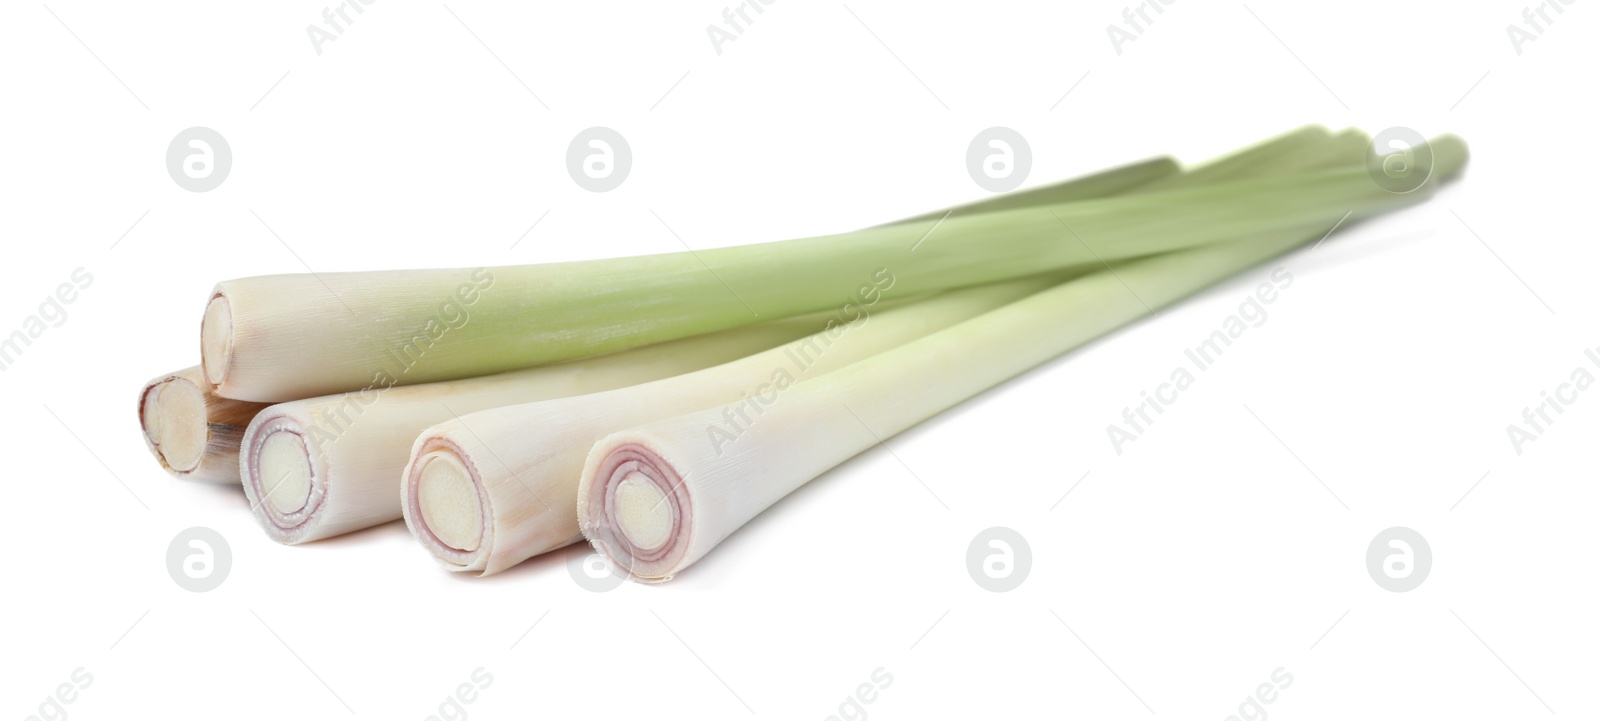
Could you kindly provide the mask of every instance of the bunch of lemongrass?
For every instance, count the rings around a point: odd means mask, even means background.
[[[225,483],[241,478],[253,511],[272,539],[298,544],[403,517],[422,544],[451,569],[491,573],[580,538],[578,478],[591,445],[617,431],[713,408],[741,417],[737,441],[772,389],[813,381],[1065,286],[1061,283],[1133,258],[1140,268],[1174,252],[1233,261],[1324,228],[1328,218],[1362,218],[1421,198],[1383,191],[1366,176],[1367,135],[1307,126],[1185,171],[1165,157],[851,233],[694,253],[539,266],[260,277],[219,283],[202,323],[201,366],[153,379],[140,394],[140,422],[162,467],[181,477]],[[893,299],[873,308],[892,287]]]

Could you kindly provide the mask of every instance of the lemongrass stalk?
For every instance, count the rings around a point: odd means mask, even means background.
[[[1330,137],[1328,129],[1319,125],[1304,126],[1185,169],[1183,173],[1166,176],[1143,186],[1143,190],[1150,192],[1175,189],[1272,174],[1284,167],[1285,159],[1310,155],[1326,145]]]
[[[1086,176],[1019,191],[1014,191],[983,200],[960,205],[945,210],[928,212],[895,223],[916,223],[934,221],[953,215],[966,215],[1018,208],[1051,205],[1133,192],[1182,173],[1179,163],[1169,157],[1162,156]]]
[[[1361,129],[1352,127],[1334,133],[1323,143],[1317,146],[1286,154],[1276,162],[1270,171],[1281,175],[1320,169],[1364,166],[1367,153],[1371,146],[1371,136]]]
[[[798,384],[745,430],[738,443],[719,445],[707,439],[707,429],[722,424],[727,408],[713,408],[643,425],[609,435],[595,446],[586,462],[579,489],[578,512],[583,533],[614,567],[643,582],[664,582],[698,560],[745,523],[789,493],[834,466],[900,432],[1009,378],[1315,237],[1310,234],[1241,234],[1239,242],[1188,250],[1124,263],[1112,269],[1077,279],[837,371]],[[1465,145],[1451,135],[1433,141],[1435,181],[1453,175],[1465,163]],[[1422,188],[1408,196],[1420,200],[1432,188]]]
[[[1158,193],[1236,181],[1290,176],[1310,172],[1363,167],[1371,137],[1358,128],[1349,128],[1332,134],[1320,126],[1306,126],[1253,146],[1142,185],[1131,192]]]
[[[401,518],[398,481],[412,443],[422,429],[454,417],[497,406],[597,392],[682,374],[762,351],[812,332],[823,321],[815,316],[800,316],[566,363],[470,379],[406,386],[373,385],[361,391],[270,405],[254,417],[236,448],[239,458],[235,468],[258,523],[273,540],[291,545],[326,538]]]
[[[759,414],[762,401],[800,380],[815,377],[1009,303],[1061,282],[1060,276],[1047,276],[950,291],[919,302],[872,312],[850,313],[848,323],[817,323],[815,333],[777,348],[692,373],[604,392],[490,409],[452,419],[427,429],[416,441],[402,477],[406,524],[418,541],[449,570],[494,574],[533,556],[581,540],[575,509],[578,473],[592,444],[614,429],[722,403],[745,402],[744,415]]]
[[[1347,208],[1380,209],[1394,200],[1361,172],[1341,170],[956,216],[925,226],[906,223],[808,239],[653,256],[475,270],[434,270],[270,276],[227,281],[216,286],[202,326],[203,368],[219,395],[250,400],[277,401],[363,388],[380,374],[402,384],[458,378],[553,362],[820,310],[863,287],[872,268],[891,268],[909,295],[1106,262],[1223,241],[1225,232],[1250,233],[1292,227],[1307,214]],[[1083,242],[1062,242],[1062,226],[1071,227]]]
[[[158,376],[145,383],[139,395],[138,415],[142,434],[151,453],[166,471],[179,479],[229,485],[239,482],[239,451],[241,438],[247,425],[267,404],[224,398],[213,393],[197,366]]]
[[[1118,194],[1129,194],[1197,187],[1211,183],[1284,174],[1313,167],[1330,140],[1330,133],[1323,126],[1312,125],[1296,129],[1184,170],[1172,159],[1164,156],[1085,177],[1008,193],[992,198],[959,206],[943,211],[934,211],[901,221],[907,223],[942,219],[955,214],[970,214],[1017,208],[1050,205]]]
[[[1264,145],[1254,153],[1236,153],[1229,156],[1140,187],[1140,192],[1156,192],[1249,178],[1283,177],[1310,172],[1364,167],[1371,137],[1358,128],[1348,128],[1335,133],[1324,132],[1320,142],[1307,143],[1299,133],[1282,136],[1281,142]]]
[[[1370,136],[1358,128],[1349,128],[1333,133],[1320,126],[1306,126],[1253,146],[1198,165],[1140,186],[1135,192],[1160,192],[1250,178],[1280,177],[1310,171],[1364,166],[1371,140]]]
[[[1013,208],[1039,206],[1112,195],[1181,172],[1179,164],[1169,157],[1160,157],[1031,190],[1017,192],[899,221],[891,225],[939,219],[957,211],[966,214]],[[231,366],[234,347],[232,335],[236,332],[231,303],[217,303],[215,294],[205,316],[202,343],[203,357],[220,360],[213,365]],[[464,283],[456,288],[462,301],[475,304],[477,291]],[[403,345],[395,350],[401,350],[405,358],[395,358],[400,364],[410,360],[411,348]],[[246,394],[235,385],[229,387],[227,391],[236,395]],[[474,286],[487,282],[475,273],[472,277]],[[417,351],[419,356],[426,350],[419,347]],[[443,324],[448,328],[454,320]]]

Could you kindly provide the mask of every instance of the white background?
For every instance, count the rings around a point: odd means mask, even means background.
[[[69,313],[0,375],[6,448],[4,668],[0,715],[24,719],[80,666],[94,678],[66,710],[72,718],[427,718],[480,666],[496,679],[466,711],[474,718],[578,717],[827,718],[880,666],[895,679],[866,710],[870,718],[1227,718],[1280,666],[1295,679],[1265,710],[1273,719],[1595,717],[1595,431],[1600,428],[1600,392],[1589,390],[1518,456],[1505,429],[1570,375],[1600,343],[1594,276],[1594,7],[1575,2],[1518,55],[1505,27],[1526,27],[1516,2],[1174,3],[1118,55],[1106,35],[1129,2],[991,3],[950,10],[915,2],[775,3],[719,55],[706,36],[726,3],[374,3],[318,55],[305,28],[322,22],[322,2],[146,5],[60,1],[8,5],[0,31],[5,126],[0,333],[10,334],[80,265],[95,276]],[[1164,152],[1194,162],[1307,122],[1462,134],[1475,152],[1464,180],[1423,206],[1339,231],[1318,249],[1279,261],[1296,283],[1144,436],[1117,455],[1104,431],[1239,306],[1270,265],[1035,371],[853,460],[784,501],[671,584],[594,593],[577,586],[557,553],[487,580],[443,573],[397,523],[309,547],[277,547],[257,530],[240,492],[165,477],[138,439],[134,395],[147,377],[193,363],[201,305],[215,280],[266,273],[527,263],[682,250],[670,229],[695,249],[847,230],[981,197],[963,160],[974,134],[997,124],[1021,131],[1033,148],[1031,186]],[[618,129],[634,149],[633,173],[617,191],[590,194],[568,178],[563,155],[573,134],[595,124]],[[1032,574],[1010,594],[981,591],[965,571],[967,543],[992,525],[1018,529],[1033,548]],[[232,145],[233,170],[217,190],[192,194],[169,179],[163,157],[173,136],[192,125],[214,128]],[[209,594],[180,590],[164,567],[168,541],[192,525],[217,529],[233,549],[232,575]],[[1379,589],[1364,567],[1368,541],[1391,525],[1417,529],[1433,548],[1432,575],[1407,594]]]

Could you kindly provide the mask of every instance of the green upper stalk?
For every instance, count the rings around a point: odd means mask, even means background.
[[[1401,202],[1371,182],[1363,170],[1354,168],[957,216],[926,224],[906,223],[829,236],[684,253],[555,264],[476,269],[267,276],[222,282],[215,290],[201,331],[205,374],[219,395],[247,400],[278,401],[365,388],[459,378],[587,356],[819,310],[843,303],[871,285],[875,273],[892,272],[907,295],[998,281],[1052,270],[1084,267],[1302,225],[1307,218],[1353,210],[1357,218]]]

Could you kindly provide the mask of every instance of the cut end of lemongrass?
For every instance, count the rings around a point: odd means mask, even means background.
[[[148,448],[164,470],[183,480],[237,486],[240,480],[240,448],[246,426],[265,408],[265,404],[224,398],[215,394],[199,365],[159,376],[145,383],[139,395],[138,418]]]
[[[209,302],[202,323],[201,336],[202,366],[207,380],[215,387],[221,385],[227,377],[228,366],[232,359],[233,347],[233,318],[230,304],[225,296],[217,293]]]
[[[207,405],[204,392],[199,386],[185,378],[171,377],[148,388],[142,402],[141,418],[146,436],[160,461],[173,472],[183,474],[192,471],[200,465],[207,447],[208,439]]]
[[[633,547],[648,549],[657,549],[664,545],[670,536],[673,523],[672,509],[665,504],[666,494],[643,473],[632,471],[625,474],[613,490],[611,502],[615,510],[614,521],[618,529]]]
[[[469,553],[477,551],[483,540],[484,530],[483,501],[467,467],[455,453],[447,451],[434,451],[419,460],[417,500],[423,525],[439,541],[454,550]]]
[[[487,564],[493,542],[490,507],[478,471],[462,448],[447,437],[424,435],[413,450],[412,459],[403,472],[402,515],[413,536],[448,570],[456,572],[482,571]]]
[[[267,411],[254,421],[244,435],[240,456],[240,477],[252,511],[269,537],[278,542],[293,545],[318,538],[315,519],[326,498],[326,483],[309,446],[305,430],[297,420],[283,415],[269,416]]]
[[[299,434],[287,431],[270,434],[262,443],[257,460],[261,477],[267,485],[264,496],[265,503],[279,513],[287,514],[302,510],[310,498],[312,483],[312,471],[309,451],[303,439]]]
[[[666,581],[688,561],[693,523],[692,506],[685,483],[675,466],[654,450],[649,442],[623,432],[598,442],[586,465],[579,496],[579,517],[585,535],[615,568],[644,583]]]

